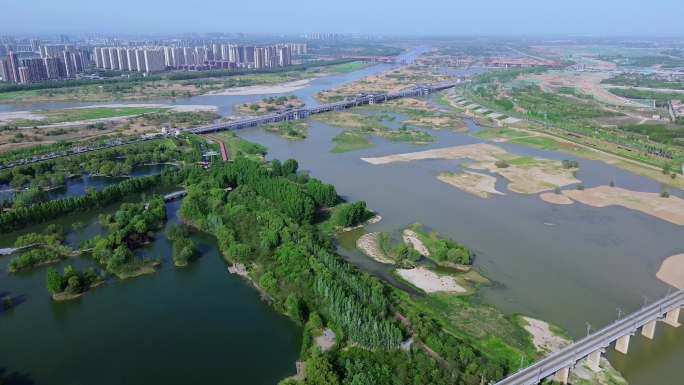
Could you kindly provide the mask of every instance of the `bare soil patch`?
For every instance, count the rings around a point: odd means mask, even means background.
[[[484,174],[469,171],[465,171],[461,173],[446,173],[440,174],[437,178],[441,181],[451,185],[464,191],[485,199],[490,197],[493,195],[504,195],[504,194],[495,189],[496,178],[492,176]]]
[[[546,202],[559,205],[570,205],[574,203],[571,199],[566,196],[562,194],[559,194],[547,192],[539,195],[540,199],[541,199]]]

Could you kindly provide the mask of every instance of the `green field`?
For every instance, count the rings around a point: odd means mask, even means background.
[[[37,114],[43,114],[48,117],[48,122],[53,123],[71,122],[89,120],[111,118],[125,116],[136,116],[148,113],[155,113],[167,110],[167,108],[132,107],[131,107],[124,107],[120,108],[88,108],[66,109],[46,112],[38,111]]]
[[[370,65],[364,62],[358,61],[353,62],[344,63],[329,67],[329,70],[334,73],[342,73],[340,74],[349,73],[366,67]]]
[[[232,132],[219,132],[221,133],[211,134],[224,142],[230,158],[232,159],[237,156],[244,156],[247,158],[258,160],[262,160],[267,151],[266,147],[263,146],[256,143],[250,142],[241,138]]]

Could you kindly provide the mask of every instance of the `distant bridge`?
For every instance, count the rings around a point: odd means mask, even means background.
[[[498,382],[494,385],[535,385],[547,378],[551,378],[556,381],[564,384],[568,382],[569,373],[578,361],[586,358],[591,369],[595,371],[600,371],[600,358],[605,349],[615,342],[615,350],[627,355],[630,339],[640,328],[643,336],[650,339],[654,339],[656,324],[659,320],[673,327],[681,326],[679,322],[680,309],[684,306],[684,290],[680,290],[635,312],[616,321],[602,329],[548,356],[534,364],[517,372]]]
[[[369,105],[378,104],[406,97],[413,97],[426,95],[454,87],[457,83],[441,83],[434,85],[421,85],[408,88],[395,93],[381,94],[368,94],[346,99],[338,102],[323,104],[313,107],[288,110],[272,114],[229,122],[223,122],[185,130],[185,131],[197,134],[205,134],[219,131],[230,130],[234,130],[285,121],[303,119],[311,115],[318,114],[326,112],[343,110],[363,105]]]
[[[180,131],[198,134],[206,134],[214,132],[239,129],[284,121],[303,119],[311,115],[332,111],[339,111],[363,105],[372,105],[406,97],[413,97],[426,95],[454,87],[457,83],[442,83],[433,85],[419,85],[402,90],[398,92],[385,94],[372,94],[362,95],[337,102],[319,105],[314,107],[289,110],[263,116],[242,119],[234,121],[217,123],[194,128],[184,129]],[[0,164],[0,170],[13,168],[19,166],[95,151],[156,139],[160,137],[142,136],[137,138],[123,139],[114,139],[108,142],[90,146],[76,146],[63,150],[34,156],[30,158],[17,160],[6,164]]]

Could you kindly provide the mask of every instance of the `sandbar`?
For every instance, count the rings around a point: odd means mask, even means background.
[[[292,92],[303,88],[309,84],[311,80],[309,79],[303,79],[294,81],[272,85],[258,85],[232,88],[224,90],[207,93],[208,96],[243,96],[252,95],[275,94]]]
[[[503,168],[497,167],[496,163],[489,162],[472,165],[471,168],[478,169],[483,169],[493,173],[497,173],[505,178],[510,182],[507,187],[511,191],[523,194],[534,194],[577,183],[581,182],[573,176],[573,170],[563,168],[561,162],[537,158],[535,158],[530,164],[520,165],[515,165],[512,161],[510,166]]]
[[[484,162],[495,162],[499,159],[493,155],[504,155],[508,153],[499,147],[485,143],[474,144],[448,147],[416,152],[391,155],[381,157],[365,158],[360,158],[366,162],[375,165],[380,165],[398,162],[406,162],[419,160],[440,159],[454,159],[467,158],[475,161]]]
[[[559,205],[570,205],[574,203],[571,199],[566,196],[562,194],[558,194],[549,192],[546,192],[539,195],[540,199],[546,202]]]
[[[396,272],[404,279],[427,293],[444,292],[465,293],[466,289],[459,285],[455,278],[450,276],[440,276],[432,271],[422,267],[411,269],[397,269]]]
[[[357,248],[361,250],[365,254],[378,262],[386,264],[394,264],[394,261],[387,256],[382,250],[380,246],[378,238],[380,233],[374,232],[376,233],[371,233],[365,234],[358,239],[356,243]]]
[[[417,252],[426,257],[430,257],[430,251],[419,238],[417,233],[410,229],[405,229],[402,234],[403,241],[407,244],[412,246]]]
[[[491,195],[505,195],[495,188],[496,178],[490,175],[469,171],[465,171],[461,173],[442,173],[437,178],[441,181],[451,185],[464,191],[485,199],[491,197]]]
[[[630,209],[639,211],[644,213],[678,225],[684,225],[684,200],[676,196],[662,197],[657,193],[643,192],[633,191],[617,187],[603,186],[596,187],[583,190],[564,190],[563,194],[574,200],[587,205],[595,207],[605,207],[613,205],[617,205]]]

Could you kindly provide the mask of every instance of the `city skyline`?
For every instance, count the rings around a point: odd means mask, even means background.
[[[646,6],[638,0],[595,2],[584,0],[561,4],[532,0],[524,0],[513,3],[501,1],[489,2],[485,4],[464,4],[435,0],[427,0],[418,5],[393,2],[382,0],[371,3],[351,0],[331,12],[327,5],[307,0],[300,0],[292,2],[242,3],[228,4],[213,0],[204,1],[188,7],[186,3],[151,1],[142,3],[125,0],[92,8],[85,0],[72,0],[69,7],[45,0],[36,0],[28,2],[10,1],[3,5],[3,13],[10,16],[0,25],[0,34],[47,33],[180,33],[233,32],[299,34],[314,30],[334,32],[397,35],[540,35],[667,36],[682,36],[679,22],[684,16],[684,4],[673,0],[657,0]],[[121,23],[102,23],[102,14]]]

